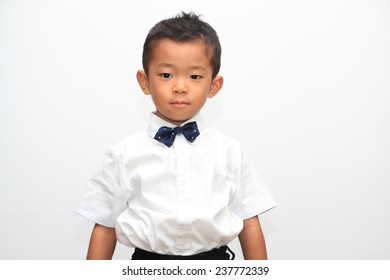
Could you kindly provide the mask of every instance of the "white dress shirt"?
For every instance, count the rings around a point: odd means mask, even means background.
[[[259,174],[238,142],[220,133],[206,128],[199,115],[186,122],[197,121],[200,134],[193,143],[188,142],[182,134],[177,135],[174,143],[170,148],[154,139],[155,134],[161,126],[173,127],[173,125],[161,119],[152,113],[146,132],[137,133],[112,146],[106,154],[101,166],[90,179],[89,187],[76,208],[76,212],[96,223],[109,227],[115,227],[118,241],[125,245],[163,254],[184,255],[198,254],[227,244],[241,233],[244,220],[260,214],[276,206],[275,202]]]

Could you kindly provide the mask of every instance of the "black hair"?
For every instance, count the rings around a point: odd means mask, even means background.
[[[216,77],[220,69],[221,59],[221,47],[217,33],[209,24],[201,20],[199,15],[197,15],[191,12],[187,13],[183,12],[175,17],[163,20],[156,24],[149,32],[146,38],[143,49],[142,62],[145,73],[148,75],[148,66],[155,42],[166,38],[178,42],[188,42],[196,40],[202,40],[205,44],[206,50],[210,56],[210,63],[213,69],[212,78]]]

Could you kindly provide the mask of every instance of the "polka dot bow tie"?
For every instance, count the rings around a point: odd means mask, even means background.
[[[176,127],[172,128],[164,126],[160,128],[159,129],[156,134],[154,138],[156,140],[162,143],[168,147],[172,146],[177,134],[183,134],[183,135],[190,143],[194,142],[196,138],[200,135],[196,122],[190,122],[181,127]]]

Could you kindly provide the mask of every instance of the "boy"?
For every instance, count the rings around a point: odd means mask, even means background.
[[[123,244],[136,249],[131,259],[229,259],[231,251],[226,245],[238,235],[245,259],[267,259],[267,253],[258,215],[274,207],[275,202],[248,157],[237,142],[215,131],[207,129],[199,114],[207,99],[215,96],[223,86],[223,78],[219,75],[221,48],[217,34],[210,25],[200,20],[197,15],[183,13],[176,17],[159,22],[150,31],[145,41],[143,53],[143,71],[137,71],[137,80],[144,94],[151,96],[156,108],[150,119],[146,132],[135,134],[110,148],[100,169],[91,178],[88,190],[77,207],[76,212],[95,222],[86,259],[112,259],[117,240]]]

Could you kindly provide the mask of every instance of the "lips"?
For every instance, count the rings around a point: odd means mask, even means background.
[[[176,107],[185,107],[190,104],[189,103],[189,102],[182,100],[177,100],[170,103],[172,104],[172,105]]]

